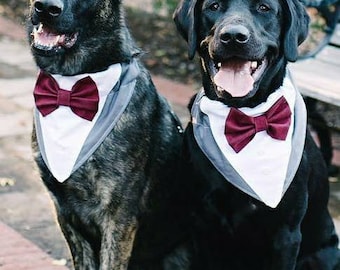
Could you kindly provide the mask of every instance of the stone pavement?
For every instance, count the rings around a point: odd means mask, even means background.
[[[30,136],[32,125],[32,112],[33,104],[32,91],[36,78],[37,70],[30,55],[29,48],[25,41],[25,33],[23,27],[5,19],[0,16],[0,203],[0,270],[28,270],[32,269],[57,270],[64,270],[70,268],[70,256],[55,220],[54,210],[49,196],[40,180],[32,158],[30,143]],[[162,94],[168,98],[184,124],[188,119],[188,113],[185,107],[195,90],[193,86],[173,82],[158,76],[153,76],[155,84]],[[331,205],[333,216],[340,233],[340,224],[340,200],[339,183],[331,184],[332,194]],[[340,156],[337,150],[334,163],[340,166]]]

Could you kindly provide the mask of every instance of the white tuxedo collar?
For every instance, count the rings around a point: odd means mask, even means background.
[[[220,102],[211,100],[206,97],[203,90],[198,95],[194,103],[192,112],[194,132],[195,138],[198,144],[207,157],[227,180],[240,189],[255,198],[262,201],[267,205],[273,208],[277,206],[281,200],[292,179],[291,169],[296,170],[301,159],[304,142],[306,122],[306,115],[304,105],[301,97],[297,92],[290,78],[286,77],[282,87],[269,96],[268,101],[253,108],[240,108],[241,111],[250,116],[257,116],[266,112],[282,95],[286,98],[292,112],[291,124],[286,141],[279,141],[272,138],[264,131],[257,133],[251,142],[241,151],[237,154],[229,145],[224,137],[225,120],[230,110],[229,107]],[[295,147],[298,139],[300,146]],[[292,157],[298,161],[292,162]]]
[[[107,69],[103,71],[94,73],[87,73],[71,76],[64,76],[56,74],[50,74],[57,82],[60,87],[65,90],[70,90],[76,82],[84,78],[89,76],[96,84],[98,91],[100,95],[100,99],[104,98],[112,89],[117,82],[120,76],[122,71],[121,64],[114,64]]]

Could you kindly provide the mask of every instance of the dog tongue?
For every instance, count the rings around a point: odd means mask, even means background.
[[[238,59],[234,59],[223,63],[222,63],[220,68],[214,78],[214,81],[217,86],[222,88],[229,93],[234,97],[242,97],[248,94],[253,88],[254,80],[251,75],[251,63],[252,62]]]

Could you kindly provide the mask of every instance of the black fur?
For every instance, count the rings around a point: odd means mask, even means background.
[[[187,199],[195,204],[192,216],[195,223],[193,236],[195,243],[197,260],[194,269],[215,270],[333,270],[339,268],[338,238],[327,208],[329,193],[327,171],[321,155],[308,131],[306,138],[302,160],[292,183],[278,206],[273,209],[247,195],[226,181],[200,149],[194,137],[192,122],[185,130],[182,160],[183,171],[187,180]],[[193,58],[198,51],[202,68],[202,81],[205,93],[208,98],[220,101],[232,107],[253,107],[261,103],[282,84],[287,62],[297,60],[297,48],[307,35],[308,18],[299,0],[250,1],[238,0],[182,0],[175,12],[174,19],[180,33],[188,41],[189,57]],[[233,97],[227,93],[222,94],[218,92],[212,78],[211,62],[225,61],[234,57],[245,58],[250,60],[268,58],[268,65],[260,79],[256,83],[254,89],[244,97]],[[223,45],[219,39],[223,28],[232,25],[240,25],[249,30],[249,41],[235,45],[229,44]]]
[[[83,270],[154,269],[189,269],[189,252],[185,246],[186,236],[181,226],[185,222],[176,198],[180,195],[177,174],[177,167],[182,139],[180,124],[165,100],[158,95],[148,73],[139,62],[140,73],[137,79],[136,88],[127,108],[111,132],[91,157],[63,183],[59,183],[51,174],[43,161],[34,132],[32,142],[36,161],[39,167],[43,181],[52,195],[55,205],[60,226],[69,245],[72,255],[75,269]],[[33,55],[39,68],[52,74],[71,75],[101,71],[115,63],[128,63],[138,56],[139,50],[135,45],[125,24],[121,1],[115,0],[37,0],[32,2],[28,31]],[[78,33],[76,43],[72,46],[40,46],[34,43],[32,29],[41,23],[52,33],[68,34]]]
[[[247,1],[207,1],[193,0],[191,1],[183,1],[177,8],[174,18],[178,29],[182,36],[188,41],[189,57],[192,58],[197,50],[201,59],[203,71],[203,83],[207,96],[212,99],[219,100],[231,106],[238,107],[253,107],[266,100],[269,95],[282,84],[287,61],[297,61],[297,46],[303,41],[307,34],[308,18],[301,4],[297,1],[274,1],[270,3],[271,11],[261,14],[257,10],[262,3],[258,0],[251,3]],[[210,68],[209,60],[216,62],[238,56],[251,59],[260,59],[267,56],[269,63],[267,69],[262,79],[255,86],[254,90],[244,97],[240,98],[232,98],[226,93],[222,96],[217,96],[215,87],[212,83],[209,72]],[[231,24],[239,24],[245,26],[251,33],[249,42],[241,46],[237,45],[222,46],[219,40],[219,36],[225,27]],[[215,3],[220,3],[221,9],[213,13],[208,7]]]

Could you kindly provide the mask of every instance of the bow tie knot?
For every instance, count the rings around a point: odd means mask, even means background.
[[[76,115],[89,121],[92,121],[98,111],[99,97],[97,86],[93,80],[88,76],[76,82],[70,91],[61,89],[55,79],[51,76],[43,72],[40,72],[34,91],[34,97],[37,108],[43,116],[50,114],[60,106],[68,106]]]
[[[273,138],[279,140],[284,140],[286,139],[291,121],[291,111],[285,98],[282,96],[267,112],[262,115],[254,117],[249,116],[237,109],[231,108],[225,124],[225,136],[230,146],[238,153],[253,139],[257,132],[265,131]]]
[[[254,124],[256,133],[258,132],[267,130],[268,126],[268,124],[267,119],[265,115],[261,115],[261,116],[254,117]]]
[[[67,91],[67,90],[60,89],[58,92],[57,102],[59,105],[66,106],[70,107],[71,103],[71,91]]]

